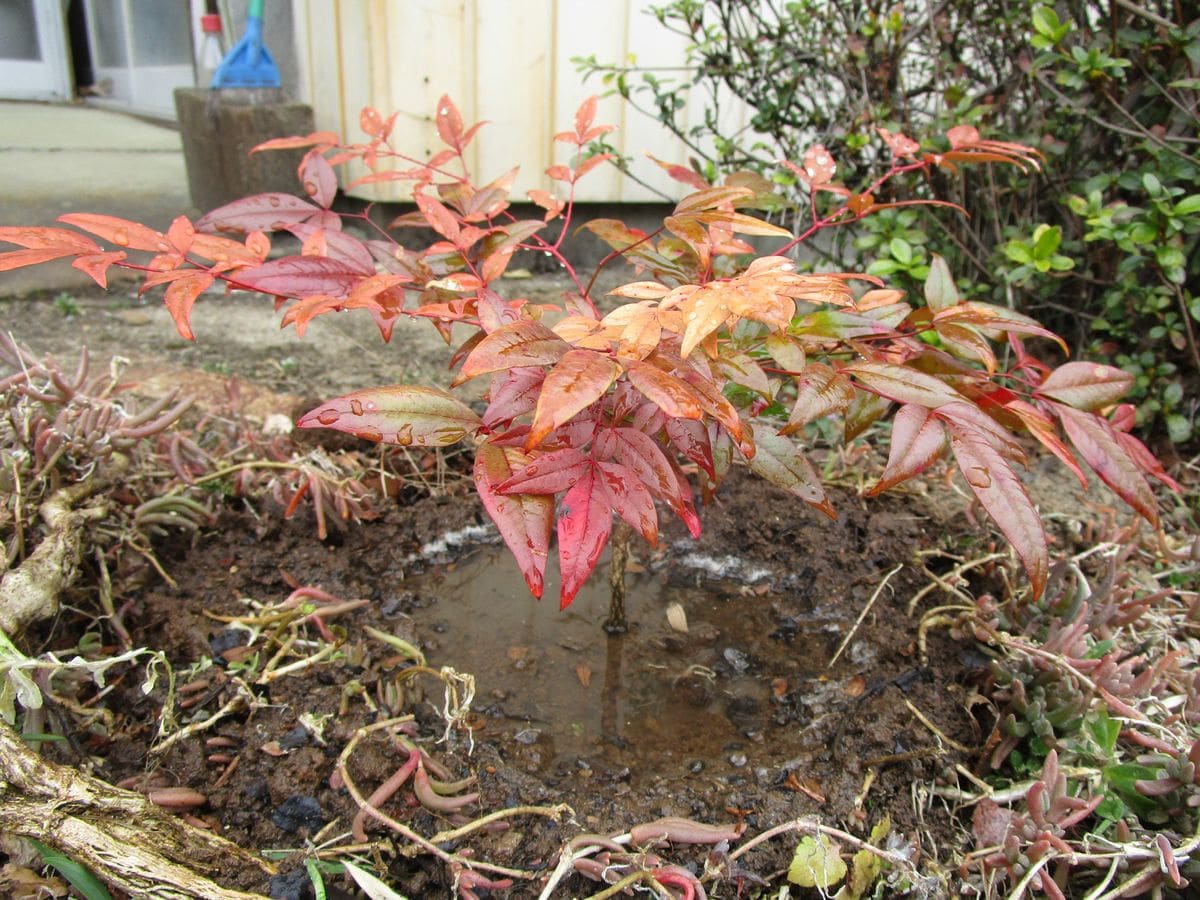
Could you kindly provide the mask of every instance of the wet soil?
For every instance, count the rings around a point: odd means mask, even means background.
[[[668,526],[657,549],[637,545],[628,577],[630,631],[607,636],[608,584],[596,576],[568,610],[558,611],[553,571],[543,601],[532,600],[462,475],[433,496],[405,490],[372,521],[344,526],[321,542],[307,509],[288,519],[267,500],[252,510],[231,500],[215,525],[192,540],[171,537],[156,549],[175,586],[157,581],[132,597],[124,618],[136,645],[162,650],[182,683],[204,687],[174,697],[177,725],[204,720],[235,695],[239,678],[250,684],[257,700],[158,755],[150,752],[168,686],[143,694],[139,678],[129,677],[104,698],[117,727],[47,751],[115,782],[188,786],[208,797],[197,816],[243,847],[296,851],[319,832],[324,840],[347,832],[358,808],[335,773],[338,755],[357,730],[390,715],[414,714],[418,743],[455,778],[474,775],[481,795],[470,816],[519,805],[569,804],[575,814],[560,824],[540,816],[517,817],[508,831],[465,840],[481,860],[536,870],[552,865],[564,840],[579,832],[618,832],[665,815],[716,823],[743,821],[753,832],[806,814],[862,835],[887,814],[899,839],[929,855],[957,842],[958,826],[925,789],[973,760],[951,746],[977,747],[992,723],[971,713],[971,693],[988,661],[972,645],[935,628],[923,660],[907,601],[929,580],[920,571],[919,551],[972,551],[995,537],[966,517],[961,496],[931,481],[925,494],[894,494],[866,502],[847,486],[830,488],[838,518],[832,521],[756,479],[735,472],[717,500],[702,511],[704,534],[694,541],[678,523]],[[47,297],[0,301],[0,316],[24,343],[68,357],[79,344],[131,358],[130,376],[149,395],[172,383],[224,401],[232,388],[259,421],[336,392],[430,374],[444,351],[440,342],[382,349],[368,322],[298,346],[291,335],[275,337],[274,318],[263,301],[219,299],[224,308],[197,345],[173,344],[162,311],[120,294],[75,296],[69,317]],[[242,616],[287,597],[295,584],[317,586],[341,599],[369,601],[334,623],[347,642],[338,656],[259,686],[253,682],[271,652],[260,636],[215,619]],[[468,719],[447,732],[442,686],[429,676],[397,686],[406,662],[394,647],[370,635],[368,625],[421,647],[431,667],[473,674],[476,691]],[[348,765],[354,783],[367,794],[394,772],[403,758],[379,735],[364,739]],[[426,857],[395,862],[388,881],[408,896],[445,896],[449,875]],[[794,843],[781,839],[741,860],[750,872],[769,879],[786,868]],[[402,793],[384,809],[423,835],[447,825]],[[72,648],[92,618],[66,615],[48,636],[48,650]],[[589,895],[597,886],[580,878],[563,884],[562,896]],[[702,867],[705,851],[683,847],[671,859]],[[297,855],[280,865],[284,872],[304,867]],[[729,884],[716,894],[734,897],[742,884]],[[513,896],[537,895],[528,881]]]

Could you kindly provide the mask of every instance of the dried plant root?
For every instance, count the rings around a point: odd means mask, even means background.
[[[0,832],[39,840],[91,869],[102,879],[132,895],[163,900],[179,898],[204,898],[208,900],[251,900],[261,895],[221,886],[212,879],[218,875],[225,881],[253,884],[274,873],[273,867],[228,841],[163,812],[143,796],[117,788],[75,770],[40,759],[9,726],[0,721]]]

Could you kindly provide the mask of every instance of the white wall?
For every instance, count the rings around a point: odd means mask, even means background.
[[[372,105],[385,115],[399,111],[392,144],[421,156],[441,148],[433,123],[434,108],[441,94],[450,94],[468,124],[483,118],[489,121],[474,143],[469,160],[478,183],[489,181],[519,163],[522,168],[512,194],[520,198],[529,188],[555,189],[543,169],[565,161],[569,146],[552,142],[554,132],[571,128],[575,109],[588,95],[605,93],[604,85],[595,76],[585,84],[570,58],[592,54],[601,62],[622,62],[635,55],[638,65],[671,67],[683,64],[684,40],[667,32],[643,11],[651,0],[296,0],[294,11],[303,96],[313,106],[318,129],[334,130],[352,141],[362,136],[357,123],[362,106]],[[638,175],[675,198],[684,190],[644,157],[646,150],[667,161],[686,163],[686,149],[656,122],[614,97],[602,100],[597,121],[620,126],[609,140],[625,154],[635,156]],[[606,166],[581,181],[577,196],[579,200],[621,202],[655,200],[661,198]],[[410,197],[408,182],[354,189],[354,194],[376,200],[404,200]],[[689,110],[692,120],[700,121],[700,110]]]

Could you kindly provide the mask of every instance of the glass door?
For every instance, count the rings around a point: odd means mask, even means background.
[[[28,100],[66,100],[73,96],[62,6],[59,0],[0,0],[0,98]]]
[[[194,83],[190,6],[187,0],[86,0],[88,35],[96,84],[100,91],[100,104],[154,117],[175,118],[173,92],[176,87],[191,87]]]

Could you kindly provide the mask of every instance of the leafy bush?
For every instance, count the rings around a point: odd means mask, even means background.
[[[1019,434],[1029,433],[1086,481],[1076,454],[1144,518],[1157,525],[1159,512],[1147,476],[1174,484],[1140,441],[1128,433],[1133,411],[1116,403],[1132,384],[1132,376],[1111,366],[1073,361],[1052,370],[1025,350],[1027,338],[1060,339],[1031,318],[1004,306],[961,298],[944,259],[930,255],[922,306],[868,274],[801,274],[786,253],[817,233],[916,201],[877,201],[902,183],[977,162],[1036,167],[1035,153],[1024,145],[986,140],[970,125],[949,129],[944,153],[924,153],[904,134],[882,131],[890,162],[864,189],[854,192],[833,181],[837,165],[824,146],[812,147],[786,169],[811,192],[811,221],[799,236],[740,210],[772,205],[774,198],[734,177],[714,187],[678,169],[692,190],[652,234],[613,220],[594,220],[584,225],[643,275],[612,292],[621,302],[605,312],[588,282],[563,254],[575,183],[607,159],[586,149],[611,129],[594,123],[595,97],[580,106],[573,128],[555,136],[573,155],[546,172],[566,197],[531,191],[544,217],[518,221],[508,210],[512,173],[477,187],[466,166],[465,150],[479,126],[465,127],[450,98],[441,98],[435,121],[445,149],[420,162],[388,143],[393,120],[364,109],[365,143],[342,144],[328,132],[270,141],[258,149],[308,147],[298,171],[308,199],[269,193],[233,202],[192,223],[180,216],[164,234],[135,222],[94,214],[66,214],[61,221],[76,228],[2,228],[0,239],[24,248],[0,255],[0,270],[66,257],[102,285],[112,265],[142,270],[145,290],[160,286],[180,334],[191,339],[190,315],[197,297],[215,282],[274,295],[299,335],[316,316],[351,309],[367,310],[387,341],[399,316],[425,318],[449,340],[453,323],[472,332],[453,352],[457,384],[487,376],[490,387],[481,413],[440,388],[404,385],[361,390],[324,403],[301,418],[301,427],[328,427],[391,444],[436,446],[475,441],[474,484],[535,595],[541,596],[552,531],[557,531],[563,607],[570,603],[610,540],[614,513],[652,544],[658,539],[657,500],[699,533],[691,478],[707,498],[737,460],[825,514],[834,514],[810,459],[793,439],[811,424],[840,414],[848,440],[894,412],[888,464],[872,495],[916,476],[950,451],[971,489],[1016,549],[1039,597],[1050,565],[1042,522],[1012,466],[1027,459]],[[356,159],[373,170],[364,180],[411,180],[416,211],[390,224],[432,229],[436,241],[421,253],[408,250],[386,231],[365,241],[341,230],[342,217],[330,210],[337,186],[333,166]],[[499,281],[519,248],[551,255],[574,286],[555,307],[501,294]],[[289,232],[303,241],[301,254],[269,259],[268,231]],[[742,236],[778,239],[775,250],[762,255]],[[554,241],[540,234],[556,218],[562,225]]]
[[[848,183],[862,183],[889,165],[871,137],[876,127],[899,129],[941,150],[948,126],[967,122],[990,134],[1018,136],[1046,153],[1050,184],[1039,188],[1014,167],[989,173],[986,190],[964,181],[949,167],[933,173],[916,195],[952,199],[971,215],[948,229],[930,210],[882,212],[866,235],[835,242],[826,255],[852,267],[887,273],[903,288],[915,287],[931,254],[947,257],[966,291],[1032,314],[1092,354],[1133,373],[1139,424],[1161,426],[1177,444],[1196,436],[1196,406],[1200,361],[1195,322],[1200,320],[1200,298],[1194,286],[1200,276],[1200,142],[1200,17],[1187,22],[1186,6],[1166,2],[1035,5],[983,2],[830,4],[813,0],[758,5],[731,0],[674,0],[649,9],[661,24],[687,41],[687,74],[586,59],[577,62],[684,140],[692,154],[692,167],[708,180],[745,168],[798,188],[791,194],[793,215],[805,218],[806,192],[777,159],[796,159],[811,143],[822,142],[838,158]],[[733,105],[744,99],[752,109],[747,127],[734,127]],[[701,99],[705,115],[693,126],[686,114]]]

